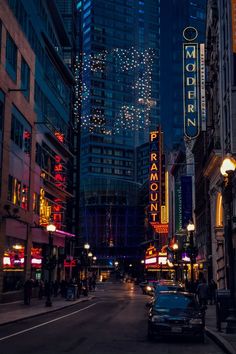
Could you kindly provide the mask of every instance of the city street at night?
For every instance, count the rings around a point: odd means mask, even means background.
[[[0,0],[0,354],[223,354],[236,354],[236,0]]]
[[[23,320],[16,323],[3,326],[0,327],[0,353],[15,354],[55,354],[67,353],[76,354],[129,354],[133,353],[140,354],[148,353],[177,354],[175,353],[193,354],[197,353],[206,354],[222,354],[222,350],[207,337],[204,344],[200,344],[196,341],[182,339],[178,340],[170,338],[159,340],[149,341],[147,338],[147,310],[145,306],[150,297],[142,294],[140,288],[132,283],[106,283],[98,286],[97,290],[94,294],[94,300],[83,302],[60,311],[30,319]]]

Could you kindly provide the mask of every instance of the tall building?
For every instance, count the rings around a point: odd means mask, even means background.
[[[166,150],[178,149],[180,146],[184,150],[183,138],[184,134],[183,105],[183,54],[183,32],[184,28],[191,26],[196,28],[198,32],[198,43],[204,43],[205,37],[206,0],[197,0],[193,1],[187,0],[167,0],[161,2],[161,14],[160,19],[161,37],[161,125],[165,135],[165,142]]]
[[[66,214],[67,205],[73,195],[72,180],[70,175],[72,156],[71,121],[72,114],[71,107],[71,94],[74,81],[72,73],[63,60],[63,49],[71,47],[70,39],[55,1],[0,0],[0,43],[1,47],[0,74],[0,106],[1,128],[1,180],[0,209],[1,218],[0,229],[0,297],[4,298],[11,290],[19,290],[14,296],[22,297],[20,291],[25,280],[30,277],[35,280],[48,279],[49,243],[49,236],[45,226],[52,222],[56,227],[56,231],[53,235],[53,258],[54,270],[53,279],[62,279],[69,275],[64,266],[66,239],[72,237],[70,220]]]
[[[130,0],[122,1],[85,0],[77,2],[82,12],[82,46],[81,119],[81,235],[103,256],[110,255],[116,256],[133,254],[142,236],[142,208],[139,203],[139,189],[141,184],[137,182],[137,165],[135,147],[148,141],[148,134],[150,129],[156,129],[160,116],[159,96],[160,92],[160,4],[158,0],[142,1]]]
[[[195,144],[194,151],[195,158],[200,162],[196,167],[196,239],[199,252],[198,262],[203,264],[205,273],[214,278],[219,289],[231,289],[235,299],[235,207],[236,203],[234,186],[235,182],[235,173],[229,174],[228,179],[223,178],[220,169],[223,160],[229,153],[235,160],[236,152],[236,110],[235,101],[236,69],[235,2],[209,0],[207,9],[206,46],[207,86],[207,131],[200,134]]]

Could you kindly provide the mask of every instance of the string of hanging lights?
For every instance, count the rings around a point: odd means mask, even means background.
[[[137,131],[145,129],[150,125],[150,115],[152,107],[156,104],[152,97],[152,76],[153,66],[156,54],[154,48],[140,50],[132,47],[127,49],[116,48],[110,51],[105,50],[99,53],[88,54],[83,53],[81,57],[76,59],[75,69],[76,87],[75,85],[76,100],[74,107],[74,112],[77,119],[80,123],[82,129],[87,129],[90,133],[95,132],[99,132],[107,135],[118,134],[125,130]],[[93,113],[87,113],[91,97],[91,90],[88,83],[88,76],[94,74],[96,77],[104,79],[104,74],[108,79],[110,74],[117,78],[116,82],[120,83],[121,87],[132,95],[132,102],[125,104],[121,101],[119,108],[114,110],[113,119],[105,116],[106,109],[104,109],[104,97],[98,96],[96,103],[99,109],[93,109]],[[99,108],[99,100],[103,101]],[[78,116],[81,111],[81,117]]]

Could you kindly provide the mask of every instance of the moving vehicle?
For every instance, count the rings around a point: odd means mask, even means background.
[[[193,295],[186,292],[168,291],[162,291],[153,302],[149,310],[148,323],[148,338],[152,339],[159,336],[189,336],[198,340],[204,343],[205,331],[205,309],[201,308]]]

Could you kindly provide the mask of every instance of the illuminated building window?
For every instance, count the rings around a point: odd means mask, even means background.
[[[39,194],[35,193],[33,193],[33,212],[38,215],[39,215],[40,211],[40,198]]]
[[[28,208],[28,187],[25,185],[23,185],[21,196],[21,206],[22,208],[27,210]]]
[[[48,224],[51,216],[51,204],[50,206],[49,201],[46,197],[45,199],[45,192],[43,188],[41,188],[40,191],[40,219],[39,224],[43,226],[49,225]]]
[[[14,204],[15,205],[21,206],[21,182],[15,178],[13,176],[9,175],[8,180],[8,200]]]
[[[216,205],[216,227],[223,227],[223,211],[222,198],[222,194],[220,193],[217,194]]]

